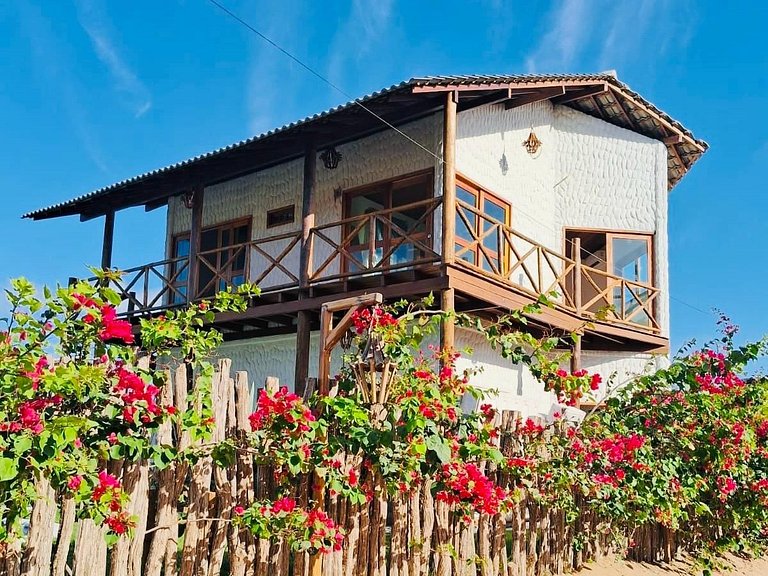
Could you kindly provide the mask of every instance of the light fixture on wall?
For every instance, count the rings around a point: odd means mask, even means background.
[[[183,192],[182,197],[182,201],[185,208],[190,209],[193,207],[195,191],[193,190]]]
[[[542,143],[536,135],[532,127],[527,139],[521,143],[529,154],[534,155],[538,152],[542,144]]]
[[[320,154],[320,158],[322,161],[325,168],[331,170],[337,168],[339,164],[342,159],[342,154],[335,149],[335,147],[330,147],[324,151]]]

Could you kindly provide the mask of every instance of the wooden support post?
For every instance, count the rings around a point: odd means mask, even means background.
[[[312,244],[311,231],[315,223],[315,199],[317,154],[315,146],[312,142],[306,149],[304,160],[302,214],[302,238],[300,258],[300,298],[304,296],[303,292],[309,287],[312,264]],[[295,368],[295,393],[302,396],[309,373],[309,363],[311,316],[311,311],[299,311],[297,317],[296,357]]]
[[[571,347],[571,357],[570,362],[571,372],[575,372],[581,370],[582,341],[582,334],[575,334],[575,340]]]
[[[317,154],[315,146],[311,143],[306,149],[304,159],[303,182],[302,211],[302,240],[300,260],[301,264],[300,273],[300,284],[303,289],[309,285],[312,263],[312,254],[311,231],[315,224],[316,199],[315,199]]]
[[[578,315],[581,316],[582,312],[582,270],[581,247],[581,239],[577,237],[573,241],[572,247],[573,251],[573,258],[575,262],[573,277],[574,275],[573,292],[574,305]]]
[[[457,122],[457,106],[458,96],[456,92],[448,92],[446,96],[443,125],[443,160],[442,223],[442,258],[444,264],[450,264],[454,261],[455,241],[456,189],[455,149]]]
[[[318,375],[318,394],[327,395],[329,391],[330,381],[330,361],[332,350],[352,324],[352,316],[355,311],[368,306],[383,303],[383,296],[379,292],[355,297],[347,298],[325,303],[321,309],[320,353]],[[323,510],[325,506],[325,485],[322,478],[315,474],[314,481],[313,495],[316,509]],[[309,576],[322,576],[322,554],[310,555]],[[333,322],[333,313],[346,309],[346,313],[336,327]]]
[[[111,210],[105,214],[101,262],[101,269],[110,269],[112,265],[113,242],[115,214],[114,210]]]
[[[441,327],[441,349],[453,349],[455,346],[455,323],[454,318],[449,318],[444,320]],[[446,288],[441,294],[441,311],[455,311],[455,288]]]
[[[295,364],[294,391],[299,397],[304,395],[307,379],[309,376],[309,363],[311,332],[311,311],[298,311],[297,316],[296,353]]]
[[[188,272],[187,301],[190,302],[196,299],[198,287],[199,268],[198,257],[200,250],[202,227],[203,212],[204,190],[204,186],[196,186],[192,193],[191,219]]]
[[[318,391],[320,395],[327,395],[330,384],[330,359],[333,348],[338,344],[346,330],[350,327],[352,322],[351,318],[354,311],[368,306],[383,303],[383,297],[381,293],[373,293],[342,299],[325,303],[321,310],[320,352],[318,374]],[[347,312],[338,325],[334,327],[333,320],[333,314],[346,308]]]

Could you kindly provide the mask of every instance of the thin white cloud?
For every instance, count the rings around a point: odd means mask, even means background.
[[[82,102],[81,92],[76,77],[66,59],[66,50],[54,33],[54,26],[43,14],[42,10],[32,3],[18,3],[20,27],[29,41],[33,69],[40,77],[40,84],[53,89],[57,96],[53,104],[60,107],[72,126],[74,135],[96,167],[103,172],[108,173],[109,169],[104,159],[99,142],[88,115],[88,111]]]
[[[98,3],[90,0],[77,0],[78,20],[90,39],[97,57],[107,68],[115,83],[117,90],[127,98],[127,103],[133,111],[135,117],[139,118],[149,111],[152,105],[151,96],[148,89],[126,62],[118,50],[111,36],[109,21]]]
[[[576,62],[577,58],[583,51],[596,15],[591,13],[592,4],[591,0],[561,0],[549,16],[548,21],[548,30],[536,48],[526,59],[527,72],[551,72],[568,71]]]
[[[286,99],[291,97],[291,91],[285,87],[295,87],[299,84],[297,75],[307,73],[262,39],[248,33],[250,41],[249,67],[246,92],[246,105],[248,116],[248,125],[250,134],[257,134],[273,128],[279,123],[286,121],[286,112],[289,107]],[[299,33],[301,26],[300,21],[305,12],[302,0],[284,0],[279,3],[256,1],[243,13],[246,21],[250,22],[266,36],[291,53],[299,55],[301,45],[299,43],[306,40]]]
[[[327,70],[329,78],[338,85],[344,85],[344,81],[351,69],[355,72],[366,72],[360,69],[364,58],[389,37],[392,24],[393,8],[394,0],[353,0],[350,12],[337,31],[331,44],[330,58]],[[351,39],[355,40],[350,44]]]
[[[671,49],[685,50],[693,33],[694,19],[690,0],[646,0],[624,1],[598,0],[559,0],[547,18],[546,30],[534,50],[527,56],[526,63],[529,72],[554,72],[617,69],[621,70],[636,65],[652,69],[654,58],[664,54]]]

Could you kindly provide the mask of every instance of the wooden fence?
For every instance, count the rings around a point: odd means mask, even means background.
[[[276,489],[271,468],[255,465],[250,455],[240,454],[234,464],[226,469],[215,466],[208,455],[191,466],[181,461],[159,471],[147,462],[111,463],[110,472],[120,476],[125,490],[131,495],[130,512],[138,518],[134,539],[123,537],[108,551],[102,529],[90,520],[77,520],[73,502],[43,481],[38,485],[39,498],[32,511],[27,539],[0,548],[0,575],[111,576],[309,576],[309,556],[292,552],[284,542],[256,539],[230,522],[234,506],[247,506],[255,499],[270,498]],[[388,496],[381,486],[375,486],[374,498],[366,505],[354,505],[328,492],[324,501],[327,513],[348,531],[342,550],[323,556],[324,576],[428,576],[535,576],[568,572],[609,552],[608,527],[586,511],[573,523],[567,524],[563,512],[543,508],[527,497],[507,517],[480,515],[467,526],[452,514],[445,503],[434,501],[428,481],[413,486],[410,492]],[[229,360],[221,360],[212,382],[215,422],[214,441],[245,434],[252,403],[247,374],[241,371],[231,377]],[[644,530],[634,556],[647,560],[670,559],[676,550],[673,537],[652,526]],[[170,376],[162,400],[180,410],[186,410],[189,376],[183,366]],[[513,412],[500,414],[501,450],[512,457],[521,449],[514,431],[519,418]],[[189,435],[167,423],[158,431],[158,442],[184,448],[192,445]],[[308,476],[294,483],[290,494],[306,506],[311,486]],[[506,480],[501,472],[488,468],[485,473],[503,484]],[[277,387],[277,380],[268,378],[267,387]],[[362,469],[360,482],[371,481]]]

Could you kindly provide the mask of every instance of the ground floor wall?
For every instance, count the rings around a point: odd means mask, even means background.
[[[514,364],[502,358],[497,351],[492,349],[479,333],[465,329],[456,329],[456,348],[463,352],[456,366],[462,370],[468,368],[478,371],[472,379],[473,385],[486,391],[489,396],[489,401],[500,409],[520,411],[524,416],[538,416],[551,417],[554,412],[562,410],[553,394],[544,391],[543,384],[536,380],[526,367]],[[296,334],[279,335],[224,343],[217,353],[219,357],[232,359],[232,371],[247,371],[252,391],[262,387],[267,377],[277,377],[281,384],[293,390],[294,370],[296,355]],[[653,371],[667,364],[666,357],[640,353],[605,351],[583,351],[582,356],[582,367],[592,373],[600,373],[604,382],[597,396],[602,397],[611,390],[625,383],[634,376]],[[309,375],[316,375],[319,355],[319,332],[312,332],[310,343]],[[337,348],[332,356],[331,374],[339,373],[342,350]],[[469,397],[465,402],[465,409],[470,410],[475,408]],[[435,337],[424,345],[437,343]]]

